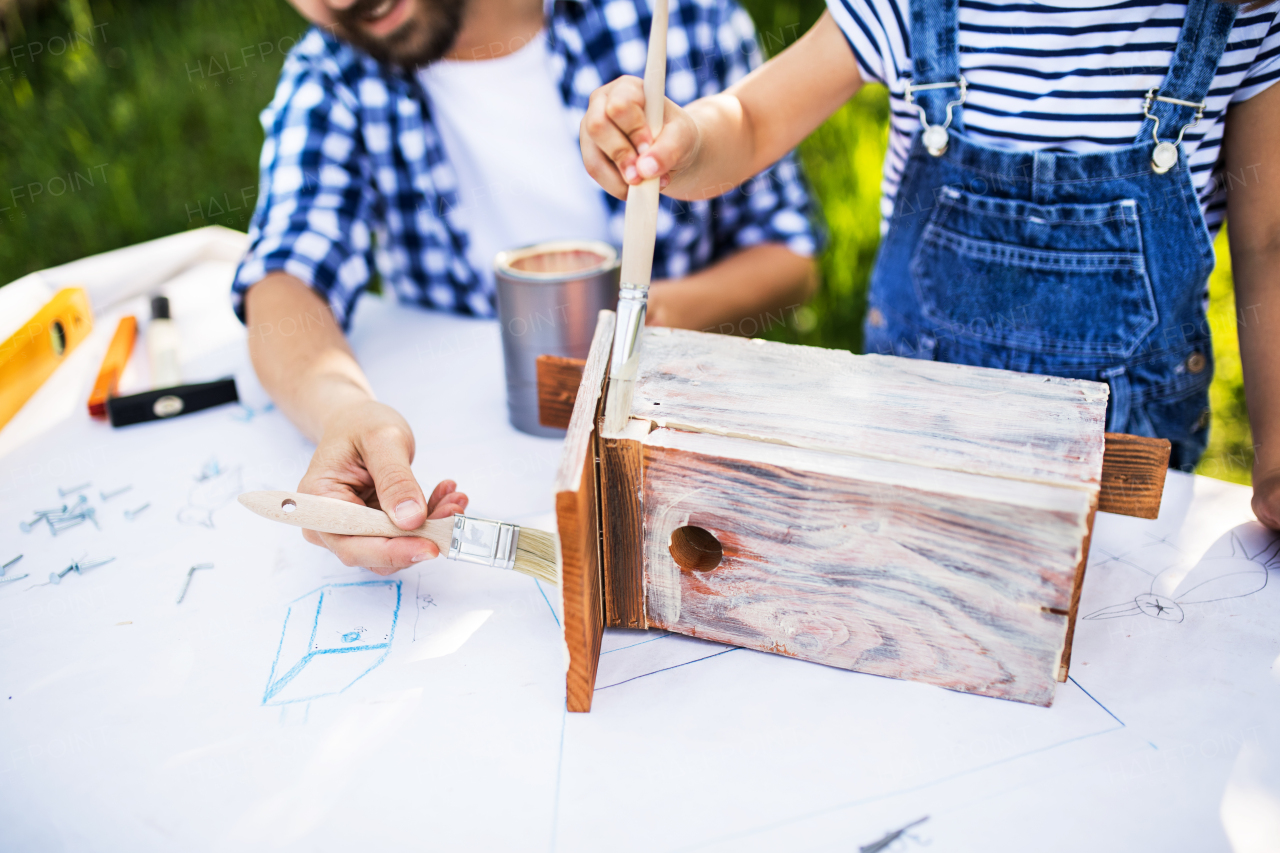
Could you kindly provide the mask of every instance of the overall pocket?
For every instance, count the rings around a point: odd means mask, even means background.
[[[1137,204],[1131,199],[1102,204],[1041,205],[974,195],[946,186],[914,252],[909,269],[924,318],[937,326],[936,335],[978,341],[994,347],[1106,360],[1131,355],[1158,323],[1158,313],[1143,254]]]

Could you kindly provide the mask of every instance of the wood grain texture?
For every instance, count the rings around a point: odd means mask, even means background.
[[[564,444],[555,481],[556,527],[564,635],[569,660],[566,677],[566,702],[569,711],[585,712],[590,710],[603,630],[598,484],[596,464],[596,422],[614,330],[614,313],[601,310]]]
[[[1149,519],[1158,517],[1172,444],[1167,440],[1106,432],[1098,510],[1107,512]]]
[[[644,607],[642,542],[642,482],[641,443],[648,431],[648,421],[631,420],[623,432],[614,435],[604,432],[602,417],[599,429],[603,548],[603,576],[606,623],[609,627],[647,628]]]
[[[1067,629],[1060,664],[1058,679],[1060,683],[1066,681],[1069,673],[1074,632],[1078,616],[1079,604],[1089,553],[1096,514],[1096,510],[1090,513],[1087,524],[1088,530],[1083,543],[1081,557],[1078,565],[1068,613]]]
[[[875,674],[921,681],[952,689],[1042,705],[1051,703],[1065,640],[1071,596],[1096,489],[1028,482],[841,455],[728,437],[657,428],[644,444],[644,563],[648,624],[677,632]],[[711,572],[681,571],[667,550],[672,531],[687,524],[710,530],[724,548],[723,562]]]
[[[539,410],[539,421],[542,426],[559,429],[567,429],[572,415],[573,408],[586,364],[585,360],[552,355],[541,355],[536,358],[536,369]]]
[[[1093,487],[1101,478],[1104,424],[1108,390],[1106,384],[878,355],[865,355],[688,331],[649,327],[643,337],[640,372],[631,410],[633,417],[649,419],[663,426],[903,462],[931,468],[961,470],[993,476]]]
[[[411,536],[431,540],[444,554],[449,552],[454,524],[453,518],[429,519],[415,530],[402,530],[382,510],[327,497],[284,491],[256,491],[241,494],[237,498],[242,505],[264,518],[305,529],[334,534],[393,538]]]

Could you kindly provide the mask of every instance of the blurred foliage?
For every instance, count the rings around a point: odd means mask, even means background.
[[[257,158],[263,136],[256,115],[271,97],[284,53],[307,27],[285,0],[54,0],[35,7],[9,5],[3,24],[10,48],[0,53],[0,283],[82,256],[213,223],[244,230],[256,198]],[[868,279],[878,243],[881,171],[888,133],[888,103],[884,88],[871,85],[841,109],[801,146],[801,154],[827,223],[830,242],[821,260],[823,281],[816,298],[768,336],[791,342],[859,351]],[[1212,391],[1214,414],[1210,449],[1199,471],[1247,484],[1252,458],[1241,383],[1229,258],[1224,235],[1218,241],[1220,264],[1212,282],[1211,311],[1218,373]],[[825,8],[822,0],[743,0],[758,26],[764,51],[775,54],[809,28]]]
[[[256,198],[257,164],[262,135],[257,116],[272,95],[284,54],[306,28],[304,22],[284,0],[222,2],[218,0],[175,0],[163,3],[140,0],[64,0],[46,6],[22,27],[8,27],[9,49],[0,54],[0,281],[7,282],[26,273],[87,255],[215,222],[244,230]]]
[[[1250,484],[1254,453],[1246,406],[1238,341],[1238,314],[1234,296],[1231,260],[1228,247],[1227,231],[1224,227],[1216,241],[1217,265],[1210,281],[1209,323],[1213,333],[1215,374],[1210,393],[1212,416],[1209,445],[1205,455],[1197,467],[1197,473],[1243,484]]]

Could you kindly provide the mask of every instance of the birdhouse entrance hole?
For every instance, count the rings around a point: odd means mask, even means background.
[[[723,559],[723,548],[714,535],[705,529],[697,526],[684,526],[677,529],[671,534],[669,548],[671,555],[679,567],[685,571],[707,572],[717,568]]]

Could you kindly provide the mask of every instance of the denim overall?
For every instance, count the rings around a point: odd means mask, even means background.
[[[865,334],[866,351],[1108,382],[1107,430],[1169,439],[1172,443],[1171,466],[1190,470],[1205,448],[1208,430],[1208,390],[1213,370],[1206,306],[1208,278],[1214,264],[1212,244],[1181,145],[1182,132],[1197,121],[1235,18],[1236,6],[1214,0],[1191,0],[1168,73],[1160,87],[1133,106],[1148,116],[1131,146],[1095,153],[1012,152],[978,144],[964,137],[964,83],[958,71],[957,0],[910,0],[913,72],[905,97],[921,114],[923,128],[914,137],[888,228],[872,274]]]

